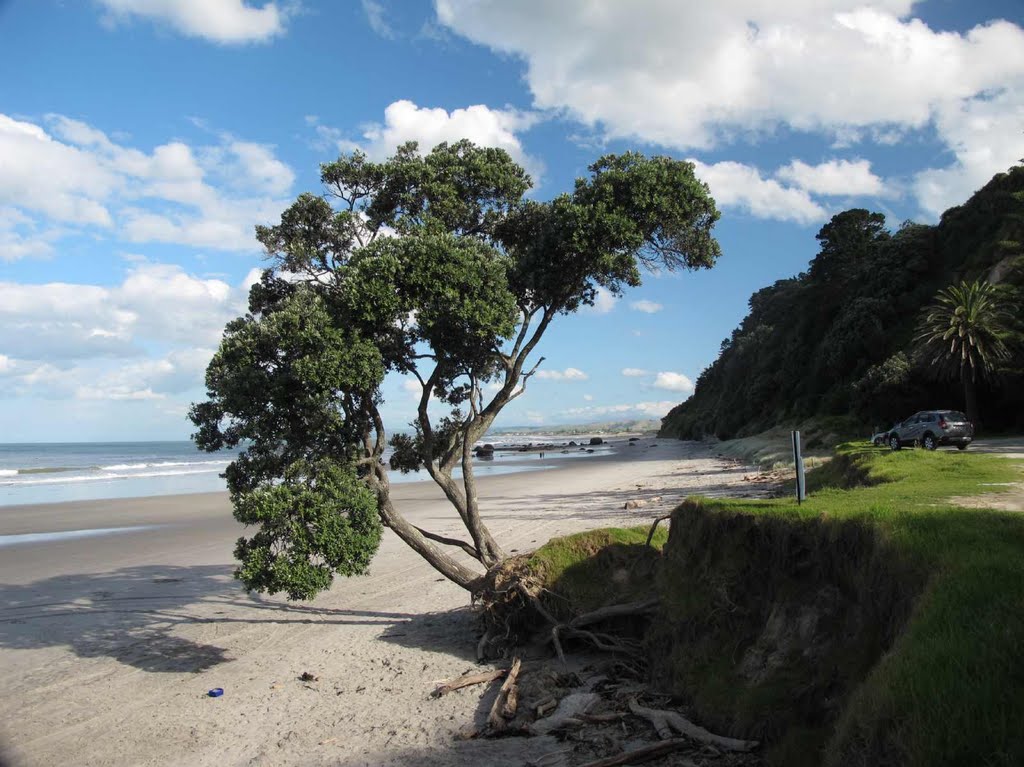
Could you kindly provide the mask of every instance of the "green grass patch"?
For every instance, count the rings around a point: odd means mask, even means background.
[[[540,573],[562,615],[649,595],[656,588],[666,609],[646,633],[653,679],[686,703],[700,723],[731,735],[764,739],[770,765],[1024,765],[1024,513],[955,507],[948,499],[998,491],[1024,477],[1021,464],[998,456],[944,451],[907,450],[895,452],[853,444],[840,446],[834,459],[808,473],[809,498],[800,506],[792,499],[690,501],[675,511],[668,541],[660,531],[654,548],[643,547],[648,528],[595,531],[552,541],[529,557],[530,570]]]
[[[660,552],[668,538],[667,525],[661,525],[656,531],[650,546],[645,545],[650,527],[610,528],[585,532],[551,540],[531,555],[526,562],[527,569],[543,581],[549,590],[544,599],[545,604],[558,616],[566,619],[577,613],[596,609],[605,605],[631,601],[651,594],[655,569],[660,558]]]
[[[672,675],[674,691],[688,698],[705,718],[738,734],[762,736],[770,743],[769,760],[776,764],[882,764],[937,765],[1024,763],[1024,543],[1024,514],[951,506],[949,497],[988,493],[1022,477],[1021,466],[998,456],[950,452],[898,451],[845,444],[835,459],[807,475],[812,494],[801,506],[789,497],[767,501],[714,500],[676,512],[662,576],[662,590],[671,611],[662,638],[662,674]],[[727,659],[720,650],[729,641]]]

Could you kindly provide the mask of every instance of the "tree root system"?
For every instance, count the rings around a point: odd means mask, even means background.
[[[647,674],[642,665],[627,659],[611,659],[570,671],[561,664],[522,664],[517,657],[510,668],[462,676],[437,688],[451,690],[483,683],[486,676],[496,689],[485,694],[495,696],[485,710],[489,712],[479,724],[460,733],[462,738],[522,737],[549,736],[559,741],[559,747],[524,767],[610,767],[643,763],[696,767],[763,767],[755,742],[714,734],[687,719],[683,712],[671,708],[667,699],[649,691],[643,680]],[[579,666],[579,655],[571,658]]]

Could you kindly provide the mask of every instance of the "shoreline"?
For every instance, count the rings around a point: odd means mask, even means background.
[[[226,492],[195,495],[21,507],[37,524],[76,524],[87,517],[110,528],[129,514],[136,520],[172,520],[166,526],[136,533],[4,548],[0,565],[0,750],[9,749],[13,764],[370,765],[408,766],[426,763],[458,767],[485,763],[510,767],[558,748],[552,739],[455,743],[453,734],[476,718],[489,699],[484,688],[468,689],[436,701],[428,698],[435,682],[475,668],[474,620],[467,593],[445,580],[388,530],[367,576],[337,579],[332,589],[309,602],[291,603],[280,596],[247,595],[233,579],[233,543],[244,530],[231,516]],[[556,536],[596,527],[648,524],[690,494],[758,496],[765,488],[742,481],[747,468],[716,457],[705,444],[648,440],[637,449],[565,462],[563,469],[490,476],[479,483],[480,502],[493,535],[512,554],[525,552]],[[427,481],[393,486],[396,503],[410,521],[445,535],[457,534],[460,523],[437,487]],[[663,500],[632,512],[623,510],[626,500],[659,497]],[[215,686],[225,688],[224,697],[209,699],[204,693]],[[297,679],[305,671],[320,678],[306,685]]]

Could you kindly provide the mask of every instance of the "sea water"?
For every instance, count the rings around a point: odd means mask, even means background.
[[[228,464],[238,455],[238,450],[224,450],[213,453],[202,452],[190,441],[164,442],[48,443],[0,444],[0,506],[169,495],[224,491],[226,487],[222,475]],[[496,461],[478,462],[474,473],[483,476],[549,468],[536,454],[498,453]],[[487,440],[497,446],[562,441],[566,439],[539,435],[503,436]],[[407,473],[389,472],[392,482],[420,481],[429,479],[425,471]]]

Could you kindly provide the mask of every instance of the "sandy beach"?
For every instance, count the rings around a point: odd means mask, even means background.
[[[306,604],[245,593],[232,577],[232,547],[243,529],[232,517],[225,493],[2,508],[0,535],[139,526],[139,530],[89,538],[0,547],[0,740],[12,765],[520,765],[558,746],[547,737],[458,742],[453,735],[487,711],[493,691],[475,686],[435,700],[428,696],[437,682],[475,668],[474,620],[465,592],[445,580],[388,531],[368,576],[337,581],[331,591]],[[690,494],[755,496],[766,486],[743,480],[751,469],[714,455],[713,449],[698,443],[645,439],[632,448],[620,440],[611,454],[546,460],[560,468],[488,477],[480,482],[481,507],[497,539],[511,551],[529,551],[555,535],[609,525],[644,524]],[[414,523],[444,533],[458,533],[454,515],[431,482],[395,485],[396,504]],[[663,501],[627,513],[624,502],[656,496]],[[215,686],[225,689],[222,698],[206,697]],[[319,681],[299,681],[305,671]]]

